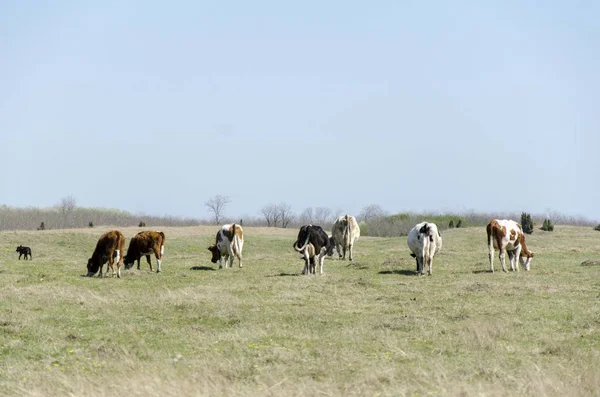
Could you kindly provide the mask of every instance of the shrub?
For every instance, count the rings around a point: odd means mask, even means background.
[[[36,229],[38,230],[45,230],[45,223],[43,222],[41,222],[40,226]]]
[[[137,226],[141,227],[145,227],[146,225],[144,221],[140,221],[139,225]]]
[[[534,224],[530,214],[523,212],[521,216],[521,225],[524,233],[531,234],[533,233],[534,228]]]
[[[551,221],[550,219],[545,219],[541,228],[541,230],[548,231],[552,231],[554,230],[554,226]]]
[[[594,230],[599,231],[600,231],[600,224],[598,225],[594,228]]]
[[[462,221],[463,220],[459,219],[456,224],[456,228],[460,228],[462,225]]]
[[[450,220],[448,227],[450,228],[454,228],[454,221],[452,220]]]
[[[94,225],[92,221],[91,220],[88,224],[89,227],[92,228],[94,227]]]

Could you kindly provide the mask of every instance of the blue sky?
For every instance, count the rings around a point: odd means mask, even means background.
[[[129,1],[4,1],[0,3],[0,163],[0,205],[49,207],[71,194],[80,206],[117,208],[135,213],[208,218],[203,202],[216,194],[231,197],[226,216],[256,216],[264,204],[286,202],[298,213],[307,207],[321,206],[356,214],[368,204],[378,204],[389,212],[412,211],[558,212],[600,220],[600,23],[600,3],[592,1],[380,1],[376,2],[186,1]]]

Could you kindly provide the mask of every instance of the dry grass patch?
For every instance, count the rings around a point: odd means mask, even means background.
[[[418,277],[404,238],[361,238],[356,245],[355,262],[326,259],[323,276],[300,276],[303,263],[291,247],[298,231],[285,229],[245,228],[244,268],[216,270],[207,249],[219,227],[161,228],[167,235],[163,274],[150,273],[146,265],[123,272],[122,279],[81,278],[98,236],[110,228],[57,231],[0,233],[0,395],[70,395],[85,396],[124,395],[162,396],[181,395],[391,395],[580,396],[595,395],[600,388],[597,367],[600,345],[599,267],[581,265],[582,261],[600,258],[600,234],[589,229],[556,225],[554,233],[535,233],[527,238],[529,248],[536,253],[530,272],[489,274],[484,228],[445,230],[443,251],[434,259],[434,276]],[[35,259],[17,261],[16,245],[31,245]],[[141,229],[125,227],[124,233],[128,239]]]

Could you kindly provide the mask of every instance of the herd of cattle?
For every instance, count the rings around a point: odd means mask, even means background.
[[[162,258],[164,254],[165,234],[159,231],[141,231],[131,239],[126,255],[124,255],[125,236],[119,231],[113,230],[102,235],[99,239],[92,255],[87,264],[88,278],[97,275],[103,277],[103,266],[108,262],[105,276],[111,272],[121,278],[121,267],[131,268],[136,260],[139,271],[141,258],[145,256],[152,272],[150,255],[154,254],[156,261],[156,271],[161,272]],[[320,225],[305,225],[300,228],[297,238],[293,245],[294,250],[302,254],[304,262],[302,274],[315,274],[317,262],[322,275],[325,255],[331,256],[336,249],[340,259],[345,259],[347,252],[349,260],[353,261],[353,246],[360,236],[360,228],[354,216],[345,215],[339,217],[334,223],[331,235],[327,234]],[[493,261],[494,251],[498,249],[503,271],[506,272],[505,256],[508,252],[511,271],[519,271],[519,261],[528,272],[534,255],[527,247],[521,225],[514,221],[493,219],[486,227],[489,252],[490,271],[494,272]],[[442,238],[436,224],[429,222],[422,222],[414,226],[408,234],[407,245],[416,261],[417,274],[423,274],[425,266],[431,276],[433,259],[442,247]],[[223,258],[227,267],[232,267],[236,256],[242,268],[243,230],[240,224],[226,224],[217,232],[215,243],[207,249],[212,253],[211,263],[218,263],[221,270]],[[31,248],[20,246],[16,248],[20,259],[22,255],[31,259]]]

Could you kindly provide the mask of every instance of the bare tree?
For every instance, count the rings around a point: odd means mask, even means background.
[[[302,211],[302,212],[299,217],[302,224],[310,224],[314,223],[313,207],[309,207]]]
[[[219,225],[223,217],[223,213],[226,206],[230,201],[230,197],[219,195],[217,195],[212,197],[204,203],[208,210],[208,212],[212,212],[215,224]]]
[[[277,207],[282,228],[286,228],[293,219],[294,215],[289,204],[282,202]]]
[[[331,221],[332,214],[330,209],[326,207],[318,207],[315,209],[314,218],[315,222],[323,227],[327,223]]]
[[[69,219],[73,211],[76,206],[76,200],[73,195],[68,195],[70,196],[63,197],[57,205],[61,218],[63,228],[69,226]]]
[[[279,220],[280,215],[278,206],[274,204],[268,204],[261,208],[260,212],[263,216],[267,223],[267,227],[276,227]]]
[[[359,215],[359,219],[366,222],[369,222],[370,220],[382,217],[386,215],[385,211],[379,205],[375,204],[371,204],[363,208],[360,214]]]
[[[334,221],[345,213],[344,212],[341,208],[339,208],[334,211],[336,212],[333,212],[333,219]]]

